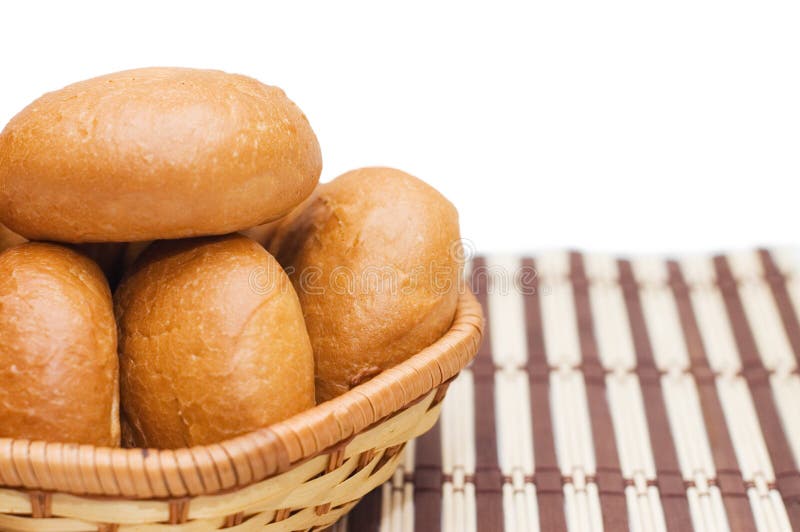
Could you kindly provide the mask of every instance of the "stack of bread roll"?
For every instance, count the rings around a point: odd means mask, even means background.
[[[343,393],[408,358],[443,335],[454,319],[461,265],[457,211],[440,193],[411,175],[390,168],[363,168],[318,185],[322,155],[315,135],[302,111],[280,90],[247,77],[215,71],[172,68],[151,68],[121,72],[83,81],[42,96],[16,115],[0,134],[0,284],[0,437],[119,446],[171,448],[213,443],[273,424]]]

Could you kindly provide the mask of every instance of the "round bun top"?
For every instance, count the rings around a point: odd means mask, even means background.
[[[322,170],[319,144],[303,112],[278,88],[265,85],[249,77],[216,71],[178,68],[148,68],[121,72],[82,81],[42,96],[14,117],[0,135],[0,221],[26,238],[73,242],[141,241],[228,233],[252,227],[283,216],[312,192]]]
[[[123,442],[142,447],[173,448],[214,443],[270,425],[314,406],[314,359],[298,299],[288,277],[274,258],[260,245],[240,234],[187,240],[155,242],[142,254],[114,295],[119,329],[121,395],[124,412]]]
[[[269,248],[290,275],[298,294],[315,357],[317,402],[322,402],[341,394],[374,375],[405,360],[441,337],[452,324],[458,301],[463,258],[457,210],[443,195],[419,179],[399,170],[379,167],[354,170],[318,187],[309,200],[279,222],[270,239]]]
[[[85,256],[61,246],[45,243],[25,243],[0,253],[0,421],[0,437],[115,446],[120,444],[117,333],[109,287],[99,267]]]

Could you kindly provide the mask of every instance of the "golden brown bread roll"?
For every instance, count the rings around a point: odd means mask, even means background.
[[[112,446],[118,446],[120,441],[117,344],[110,290],[100,269],[89,259],[71,250],[53,244],[28,243],[7,250],[0,254],[0,436]]]
[[[321,172],[321,153],[315,136],[304,114],[279,88],[268,86],[248,77],[216,71],[175,68],[148,68],[121,72],[79,82],[39,98],[14,117],[0,135],[0,221],[27,238],[74,242],[111,242],[138,241],[228,233],[259,225],[284,215],[312,192]]]
[[[313,357],[300,306],[288,277],[269,253],[253,241],[239,234],[190,240],[157,242],[147,249],[116,291],[115,302],[120,335],[121,391],[125,441],[138,446],[172,448],[211,443],[239,435],[284,419],[314,405]]]
[[[456,308],[462,263],[457,212],[451,203],[430,186],[404,172],[388,168],[367,168],[346,173],[329,183],[320,185],[302,209],[298,209],[280,223],[271,240],[270,249],[290,275],[299,297],[314,351],[316,367],[316,396],[318,402],[331,399],[379,372],[404,360],[440,337],[451,324]]]
[[[26,242],[27,240],[23,237],[11,231],[6,227],[0,223],[0,252],[10,247]]]

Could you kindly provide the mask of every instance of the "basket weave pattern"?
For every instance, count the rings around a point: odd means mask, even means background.
[[[99,531],[148,530],[250,530],[287,531],[324,529],[349,511],[362,496],[391,477],[399,462],[406,442],[430,429],[437,420],[449,382],[473,359],[480,343],[483,321],[480,305],[470,293],[462,294],[454,323],[442,338],[400,365],[386,371],[350,392],[273,426],[217,444],[176,450],[116,449],[79,445],[0,439],[0,530]]]

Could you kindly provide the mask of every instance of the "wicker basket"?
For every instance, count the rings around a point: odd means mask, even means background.
[[[462,294],[453,326],[442,338],[413,357],[347,393],[278,424],[218,444],[174,450],[118,449],[0,438],[0,530],[94,531],[155,530],[246,530],[291,531],[326,528],[351,509],[362,496],[391,477],[399,462],[404,443],[430,429],[437,420],[448,383],[476,354],[482,331],[481,307],[469,292]]]

